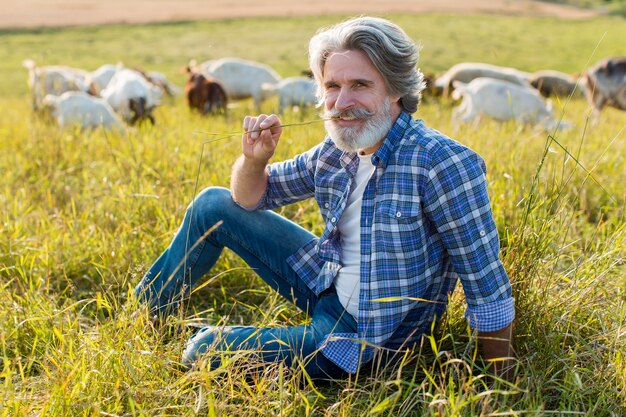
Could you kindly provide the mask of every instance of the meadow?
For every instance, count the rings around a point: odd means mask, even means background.
[[[306,316],[272,292],[248,267],[228,251],[194,294],[185,313],[169,318],[166,327],[155,329],[130,298],[130,291],[171,239],[194,195],[208,185],[228,186],[231,165],[240,152],[238,136],[212,143],[206,132],[239,132],[244,115],[254,112],[250,102],[240,102],[225,115],[202,117],[189,111],[182,96],[165,102],[155,113],[157,124],[134,128],[122,135],[100,131],[59,130],[48,119],[32,113],[22,60],[30,57],[40,65],[63,64],[92,70],[102,64],[117,62],[163,72],[181,87],[186,78],[178,72],[192,57],[199,61],[225,56],[239,56],[268,63],[284,76],[297,75],[307,67],[306,44],[318,28],[340,21],[346,16],[246,19],[130,26],[0,31],[0,171],[4,180],[0,186],[0,416],[168,416],[223,415],[339,416],[376,415],[403,416],[529,416],[562,415],[617,416],[626,415],[626,212],[626,114],[610,108],[603,112],[598,125],[590,125],[588,104],[580,98],[554,100],[555,113],[575,126],[567,131],[549,132],[486,121],[477,126],[453,124],[451,102],[430,99],[421,104],[416,116],[482,154],[487,164],[490,196],[501,240],[501,256],[512,283],[516,300],[515,343],[519,360],[514,381],[491,384],[476,357],[476,341],[463,318],[464,298],[459,285],[442,324],[423,343],[394,366],[372,366],[348,380],[313,386],[301,370],[289,370],[277,363],[250,379],[240,363],[254,364],[254,358],[243,352],[217,370],[182,371],[178,363],[189,332],[176,330],[186,323],[282,325],[305,322]],[[625,20],[616,16],[577,21],[485,15],[402,15],[388,15],[423,45],[420,67],[426,72],[440,72],[461,61],[487,62],[531,71],[548,68],[574,73],[607,56],[624,55]],[[323,137],[323,129],[314,110],[285,113],[286,127],[275,160],[285,159],[314,145]],[[307,201],[279,210],[313,232],[320,232],[321,220],[314,202]],[[268,100],[262,110],[272,112],[278,103]]]

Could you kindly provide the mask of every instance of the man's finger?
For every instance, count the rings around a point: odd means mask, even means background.
[[[260,135],[262,128],[261,126],[263,122],[267,117],[267,116],[268,115],[262,114],[260,115],[254,119],[254,123],[251,127],[250,134],[252,138],[256,140]]]
[[[243,128],[244,132],[248,132],[249,128],[252,118],[251,116],[245,116],[245,117],[243,121]]]

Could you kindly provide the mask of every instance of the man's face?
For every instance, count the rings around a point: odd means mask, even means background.
[[[348,151],[364,150],[366,154],[374,152],[386,135],[400,112],[398,102],[399,98],[391,96],[387,93],[383,77],[373,65],[365,53],[357,50],[348,50],[331,53],[325,63],[323,79],[325,112],[324,117],[333,119],[325,122],[325,127],[338,148]]]

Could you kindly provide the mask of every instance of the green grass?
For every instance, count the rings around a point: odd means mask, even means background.
[[[308,415],[317,416],[391,415],[395,416],[448,415],[623,415],[626,411],[626,266],[625,192],[626,174],[625,113],[608,108],[598,126],[587,126],[588,105],[581,100],[554,104],[575,127],[555,135],[487,121],[477,127],[452,125],[450,103],[424,102],[416,116],[479,152],[487,162],[492,204],[502,243],[502,259],[514,285],[517,313],[516,328],[519,369],[515,382],[487,389],[483,369],[474,362],[475,345],[464,321],[462,291],[456,291],[442,327],[404,361],[386,370],[375,366],[351,380],[320,387],[309,385],[303,372],[273,365],[251,380],[232,362],[214,371],[181,372],[177,366],[187,335],[154,330],[143,316],[133,318],[128,292],[172,237],[197,186],[228,185],[230,168],[240,149],[237,137],[203,146],[203,131],[232,132],[240,129],[242,117],[253,109],[245,101],[227,115],[202,118],[190,112],[181,97],[157,109],[157,126],[133,130],[124,136],[95,132],[61,131],[30,111],[21,59],[31,57],[41,64],[64,64],[92,69],[103,63],[120,61],[162,71],[182,85],[177,69],[191,58],[201,60],[223,56],[242,56],[267,62],[285,76],[296,74],[306,66],[306,42],[318,27],[338,21],[338,17],[258,19],[10,32],[1,33],[0,70],[0,166],[3,177],[0,195],[0,416]],[[623,54],[624,21],[613,17],[579,21],[489,16],[404,15],[391,17],[423,43],[422,68],[437,71],[464,60],[491,62],[529,70],[552,68],[575,73],[603,56]],[[274,294],[234,255],[226,253],[193,299],[188,314],[170,318],[170,324],[197,318],[214,324],[223,318],[230,324],[281,325],[299,323],[307,318]],[[323,135],[322,125],[287,127],[275,158],[284,159],[317,143]],[[314,202],[307,201],[279,211],[319,234],[321,223]],[[316,119],[312,112],[285,114],[284,122],[295,123]],[[271,111],[276,103],[268,102],[264,110]],[[238,359],[254,363],[242,354]]]

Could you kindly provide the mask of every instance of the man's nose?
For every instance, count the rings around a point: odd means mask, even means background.
[[[351,91],[347,88],[341,88],[336,98],[334,106],[337,110],[342,111],[349,109],[355,105],[354,97]]]

